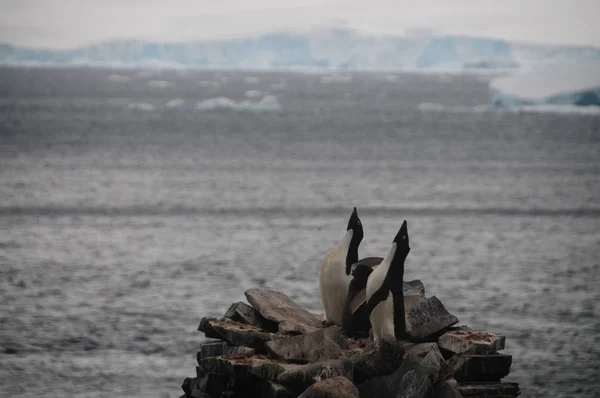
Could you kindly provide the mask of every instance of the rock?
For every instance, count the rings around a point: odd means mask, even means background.
[[[391,337],[384,337],[384,338],[373,342],[361,350],[354,350],[347,353],[354,367],[354,382],[359,383],[377,376],[381,376],[389,374],[393,372],[399,368],[403,361],[404,351],[400,342]]]
[[[486,332],[477,332],[465,327],[451,329],[438,338],[438,344],[440,348],[453,354],[462,354],[481,355],[492,354],[504,348],[505,344],[505,337]]]
[[[261,398],[293,398],[297,397],[297,394],[289,390],[283,386],[271,381],[267,380],[263,382],[262,381],[259,392]]]
[[[340,346],[330,339],[326,339],[321,343],[311,350],[308,358],[308,362],[316,362],[325,360],[330,359],[336,359],[340,358],[342,354]]]
[[[509,374],[512,361],[512,355],[493,354],[491,355],[456,355],[449,360],[449,365],[453,377],[459,381],[497,381]]]
[[[437,343],[433,342],[425,343],[419,343],[401,342],[405,351],[405,354],[410,354],[415,355],[421,357],[425,357],[431,350],[435,345],[437,348]]]
[[[423,284],[420,280],[412,280],[414,281],[403,282],[403,295],[406,296],[419,295],[417,296],[425,297],[425,288]]]
[[[249,289],[245,294],[250,304],[265,318],[279,324],[278,329],[279,333],[293,333],[293,334],[313,332],[323,328],[323,324],[314,316],[294,302],[289,297],[282,293],[264,289]]]
[[[422,360],[418,357],[413,355],[408,355],[401,366],[393,373],[385,376],[375,377],[359,385],[360,397],[370,398],[371,397],[409,397],[409,393],[419,397],[430,397],[433,392],[431,380],[431,370],[421,364]],[[407,390],[406,395],[403,389]]]
[[[336,326],[332,326],[325,329],[321,329],[311,333],[269,341],[265,344],[268,354],[278,359],[299,362],[309,362],[312,351],[326,340],[330,340],[334,343],[340,345],[344,345],[344,341],[342,338],[342,333],[340,328]]]
[[[463,397],[480,396],[503,396],[516,397],[521,393],[517,383],[495,383],[491,382],[487,383],[459,383],[457,387],[458,391]]]
[[[349,380],[347,378],[340,376],[335,377],[319,381],[311,386],[301,394],[298,398],[359,398],[359,393],[358,388]]]
[[[436,398],[463,398],[457,388],[457,384],[456,380],[451,379],[443,382],[439,385],[437,389]]]
[[[222,321],[215,318],[205,318],[201,320],[198,330],[203,331],[207,337],[215,335],[215,333],[228,343],[232,345],[239,346],[249,347],[254,349],[258,352],[265,352],[264,342],[284,337],[276,334],[265,332],[255,327],[228,320]]]
[[[257,351],[249,347],[244,347],[230,346],[227,342],[219,341],[209,341],[201,344],[198,352],[197,353],[197,360],[209,357],[214,357],[224,355],[244,355],[249,356],[255,354]]]
[[[182,387],[185,393],[185,397],[192,398],[210,398],[210,394],[206,390],[206,383],[207,383],[206,379],[200,378],[186,378]]]
[[[271,333],[276,333],[278,330],[278,323],[266,319],[256,310],[254,308],[243,302],[238,302],[231,305],[225,314],[224,317],[240,323],[250,325]]]
[[[204,358],[198,362],[205,373],[211,373],[227,375],[236,379],[236,381],[244,381],[253,376],[266,380],[276,380],[279,375],[288,370],[294,370],[301,365],[288,364],[276,361],[268,358],[263,355],[256,355],[251,357],[235,356],[229,356],[225,356]]]
[[[416,369],[407,372],[402,378],[396,396],[404,398],[432,398],[434,395],[434,391],[430,379],[427,374],[423,371]]]
[[[295,390],[302,391],[318,381],[339,376],[343,376],[352,381],[353,375],[352,362],[347,359],[337,359],[335,360],[328,360],[320,362],[303,365],[296,365],[296,368],[290,369],[283,372],[277,377],[277,382],[282,384],[287,387]]]
[[[441,370],[448,368],[446,362],[437,344],[432,346],[430,350],[423,359],[422,364],[430,370],[431,382],[434,385],[436,385],[440,377]]]
[[[437,297],[433,296],[406,310],[406,324],[407,332],[413,337],[417,339],[422,339],[435,334],[459,322],[458,318],[447,311],[441,302]]]

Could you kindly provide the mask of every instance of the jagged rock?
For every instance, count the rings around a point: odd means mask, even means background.
[[[359,394],[358,389],[351,381],[344,377],[339,376],[323,380],[317,382],[304,391],[298,398],[358,398]]]
[[[504,348],[505,344],[505,336],[498,336],[494,333],[482,332],[477,332],[465,327],[451,329],[438,338],[438,344],[440,348],[454,354],[462,354],[481,355],[492,354]]]
[[[413,281],[403,282],[403,295],[406,296],[418,295],[424,297],[425,297],[425,288],[421,280],[413,280]]]
[[[432,385],[436,385],[440,377],[440,374],[443,369],[447,368],[446,362],[439,348],[436,343],[436,345],[431,346],[430,350],[423,359],[422,363],[426,368],[430,369],[431,381]]]
[[[296,365],[296,367],[282,372],[277,378],[277,382],[282,384],[286,387],[301,391],[318,381],[338,376],[343,376],[350,380],[353,380],[353,375],[352,362],[347,359],[338,359],[334,360],[328,360],[320,362],[303,365]]]
[[[491,355],[456,355],[449,360],[449,367],[454,378],[459,381],[497,381],[509,374],[512,361],[512,355],[493,354]]]
[[[224,355],[244,355],[249,356],[255,354],[256,350],[249,347],[245,347],[231,346],[227,342],[219,341],[208,341],[202,343],[198,352],[197,353],[197,358],[198,360],[209,357],[214,357]]]
[[[416,355],[420,357],[425,357],[431,350],[434,346],[438,347],[436,342],[421,343],[401,342],[405,351],[405,354],[409,354]]]
[[[436,398],[463,398],[457,388],[457,384],[456,380],[451,379],[443,382],[439,385],[437,389]]]
[[[261,383],[260,390],[260,398],[293,398],[297,397],[297,394],[288,389],[281,385],[268,380],[266,380]]]
[[[359,385],[358,386],[361,398],[382,397],[408,397],[401,388],[403,388],[417,397],[430,397],[433,391],[431,382],[432,370],[422,364],[422,359],[414,355],[407,355],[399,368],[394,372],[385,376],[375,377]]]
[[[408,371],[404,376],[403,376],[399,386],[397,396],[404,398],[432,398],[434,395],[434,390],[429,377],[428,377],[427,373],[418,369]]]
[[[416,339],[422,339],[435,334],[459,322],[457,317],[449,313],[437,297],[433,296],[420,302],[411,308],[406,310],[406,324],[407,332]]]
[[[390,374],[399,368],[403,361],[404,351],[400,342],[391,337],[385,337],[385,338],[375,341],[368,345],[363,350],[354,350],[347,353],[348,357],[352,362],[354,369],[354,381],[358,383],[374,377]]]
[[[517,383],[505,383],[483,382],[481,383],[459,383],[457,387],[458,391],[463,397],[484,396],[486,397],[491,396],[503,396],[516,397],[521,393]]]
[[[232,304],[224,315],[227,318],[237,322],[250,325],[271,333],[276,333],[278,330],[278,324],[265,318],[256,310],[254,308],[243,302],[239,302]]]
[[[321,329],[311,333],[269,341],[265,345],[268,353],[275,358],[285,360],[300,362],[307,362],[310,360],[311,352],[318,346],[326,340],[330,340],[339,345],[344,345],[344,341],[342,338],[342,333],[340,328],[336,326],[332,326],[325,329]]]
[[[265,352],[264,346],[265,342],[275,339],[282,338],[283,336],[271,333],[265,332],[255,327],[228,320],[222,321],[215,318],[208,318],[206,317],[201,320],[198,330],[203,331],[207,337],[217,334],[222,339],[231,345],[249,347],[254,349],[258,352]]]
[[[340,358],[342,354],[340,346],[330,339],[326,339],[321,343],[311,350],[308,358],[308,362],[316,362],[325,360],[330,359],[336,359]]]
[[[314,316],[294,302],[286,295],[279,292],[263,289],[249,289],[245,294],[250,304],[265,318],[279,324],[278,329],[279,333],[293,333],[293,334],[313,332],[323,328],[323,324]]]
[[[206,375],[206,376],[194,378],[186,378],[182,386],[185,393],[185,397],[194,398],[209,398],[211,394],[220,394],[226,390],[228,380],[223,380],[223,376],[211,375]],[[212,382],[209,377],[209,376],[212,376]]]
[[[251,357],[237,356],[232,356],[211,357],[200,360],[199,363],[205,373],[212,373],[228,375],[240,380],[247,380],[251,375],[266,380],[276,380],[279,375],[287,370],[293,370],[302,365],[287,364],[268,358],[262,355],[256,355]]]

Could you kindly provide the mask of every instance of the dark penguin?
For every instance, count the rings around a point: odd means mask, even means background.
[[[405,220],[393,241],[389,252],[380,265],[369,275],[366,288],[367,309],[370,313],[370,320],[373,330],[374,339],[377,340],[386,335],[390,335],[402,340],[413,340],[406,330],[403,289],[404,264],[410,250],[407,223]]]
[[[342,316],[342,326],[345,333],[351,337],[363,337],[368,336],[368,332],[371,327],[366,301],[366,286],[368,278],[374,268],[380,264],[384,259],[380,257],[370,257],[361,260],[351,266],[351,273],[352,279],[350,282]]]

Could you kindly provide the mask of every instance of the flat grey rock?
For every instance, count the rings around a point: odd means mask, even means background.
[[[512,361],[512,355],[493,354],[491,355],[455,355],[449,361],[449,365],[453,377],[459,381],[498,381],[509,374]]]
[[[341,329],[337,326],[333,326],[324,329],[320,329],[314,332],[304,334],[295,336],[285,337],[267,342],[265,345],[268,353],[275,358],[285,360],[299,362],[309,362],[313,351],[325,341],[329,340],[339,346],[344,344]]]
[[[200,360],[199,363],[205,373],[211,373],[227,375],[237,380],[243,381],[248,379],[251,375],[266,380],[276,380],[279,375],[284,372],[296,369],[299,365],[288,364],[270,359],[263,355],[257,355],[250,357],[227,355],[219,357],[211,357]]]
[[[504,349],[505,343],[505,337],[496,335],[497,334],[486,332],[478,332],[466,327],[460,327],[451,329],[438,338],[438,344],[441,349],[448,351],[454,354],[460,354],[483,355],[496,353],[498,351]]]
[[[247,324],[258,328],[268,332],[275,333],[278,331],[278,323],[265,319],[256,309],[243,302],[238,302],[233,304],[232,304],[224,315],[224,317],[243,324]]]
[[[374,377],[386,375],[392,373],[398,369],[403,362],[404,354],[404,350],[400,342],[391,337],[385,337],[385,338],[372,342],[363,349],[350,351],[347,354],[353,365],[354,369],[354,382],[359,383]]]
[[[458,318],[447,311],[441,302],[437,297],[433,296],[422,301],[411,308],[406,310],[406,324],[407,332],[413,337],[417,339],[423,339],[436,334],[446,329],[459,322]]]
[[[265,352],[265,342],[275,339],[282,338],[283,336],[271,333],[265,332],[255,327],[228,320],[218,320],[215,318],[206,317],[201,320],[198,330],[203,331],[207,337],[212,336],[218,336],[223,340],[232,345],[254,348],[258,352]]]
[[[278,329],[278,333],[289,333],[296,334],[313,332],[323,328],[323,324],[313,315],[303,308],[294,302],[286,295],[280,292],[264,289],[250,289],[244,293],[248,301],[263,317],[279,324]]]
[[[317,382],[304,391],[298,398],[359,398],[359,393],[358,388],[349,380],[347,378],[340,376],[335,377],[322,380]]]
[[[350,380],[353,380],[353,373],[352,362],[347,359],[337,359],[333,360],[328,360],[320,362],[303,365],[296,365],[296,368],[290,369],[283,372],[277,377],[277,382],[289,388],[302,391],[318,381],[339,376],[343,376]]]
[[[463,397],[482,396],[488,397],[489,396],[506,396],[515,397],[520,394],[518,383],[506,383],[482,382],[480,383],[459,383],[457,387],[458,391]]]
[[[249,347],[245,347],[231,346],[227,342],[221,341],[208,341],[210,342],[205,342],[200,345],[200,348],[197,353],[197,358],[198,360],[209,357],[214,357],[224,355],[253,355],[257,351]]]

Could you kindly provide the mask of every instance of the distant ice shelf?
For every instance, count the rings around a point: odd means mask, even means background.
[[[600,60],[595,62],[567,63],[539,66],[528,71],[494,79],[490,83],[493,104],[508,107],[514,106],[549,105],[559,105],[600,106]]]
[[[171,43],[132,41],[118,41],[102,43],[75,49],[61,50],[30,49],[0,43],[0,65],[127,67],[241,69],[320,69],[412,71],[489,72],[513,70],[547,63],[600,60],[600,49],[594,47],[572,46],[552,46],[521,43],[498,39],[461,36],[421,36],[367,35],[354,30],[342,28],[320,28],[301,32],[284,32],[265,34],[242,39],[215,41]],[[113,79],[119,82],[119,75],[114,75]]]

